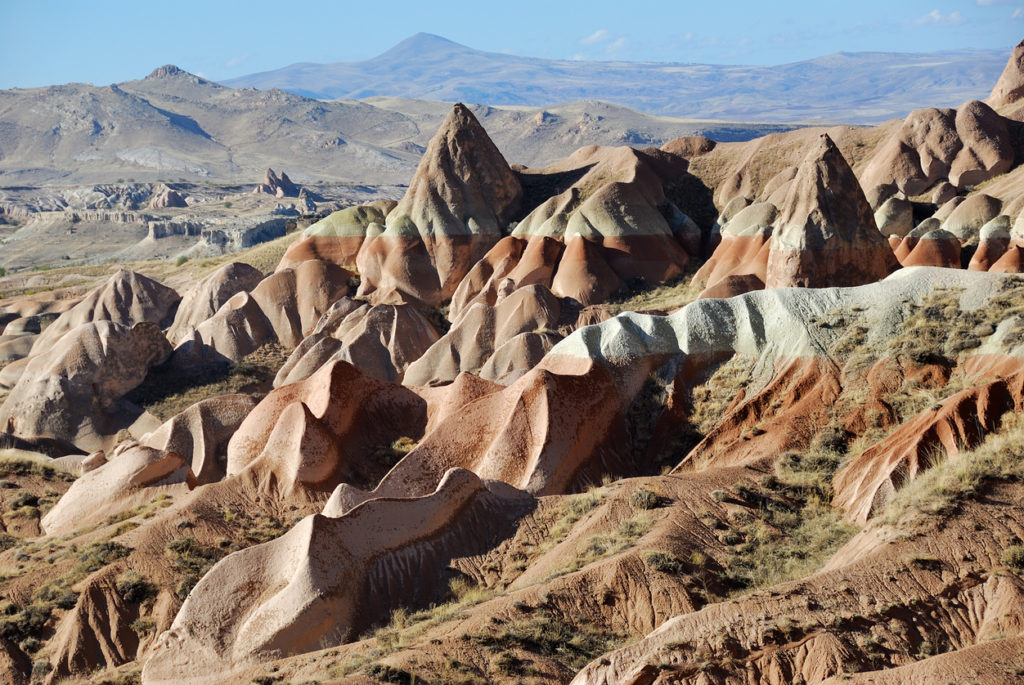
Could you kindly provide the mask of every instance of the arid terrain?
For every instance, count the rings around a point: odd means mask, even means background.
[[[570,683],[577,685],[1020,682],[1024,668],[1024,41],[984,100],[922,110],[873,126],[802,127],[729,143],[698,135],[632,140],[563,132],[557,156],[542,156],[542,143],[487,126],[513,113],[478,107],[382,100],[379,107],[434,130],[402,153],[419,159],[411,178],[386,187],[327,171],[322,184],[307,170],[340,163],[326,150],[293,180],[253,145],[243,182],[118,181],[72,189],[8,188],[0,281],[0,682],[26,683]],[[186,163],[237,165],[239,157],[213,152],[229,135],[200,121],[197,89],[234,102],[273,98],[329,119],[347,110],[280,92],[227,89],[171,68],[145,79],[50,101],[116,101],[162,112]],[[295,120],[275,109],[260,126],[276,127],[285,146]],[[523,115],[543,128],[548,110]],[[50,259],[58,232],[66,254]],[[255,126],[238,115],[220,121]]]

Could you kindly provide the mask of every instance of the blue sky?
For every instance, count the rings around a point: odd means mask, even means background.
[[[386,0],[321,2],[182,0],[165,3],[106,1],[0,0],[0,88],[25,87],[80,81],[101,85],[143,77],[156,66],[172,63],[215,80],[281,67],[296,62],[327,62],[369,59],[418,31],[434,33],[477,49],[551,58],[610,59],[738,64],[781,64],[839,51],[919,52],[945,49],[1010,48],[1024,38],[1024,0],[819,0],[731,2],[725,0],[679,1],[622,0],[476,2],[398,2]]]

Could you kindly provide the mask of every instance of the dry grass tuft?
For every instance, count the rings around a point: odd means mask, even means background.
[[[670,312],[678,309],[696,300],[702,289],[691,285],[693,273],[689,272],[672,281],[650,287],[640,286],[627,293],[613,299],[607,303],[608,309],[615,315],[625,312]]]
[[[1024,418],[1013,414],[1006,414],[1000,432],[991,435],[973,450],[963,452],[955,459],[935,459],[936,466],[923,473],[895,494],[885,508],[879,520],[890,525],[906,525],[923,516],[943,516],[953,513],[963,501],[978,498],[992,481],[1024,482]]]
[[[125,398],[142,407],[162,421],[166,421],[199,401],[228,394],[245,393],[261,398],[272,388],[274,377],[287,360],[290,352],[279,344],[271,343],[261,347],[234,364],[228,365],[219,370],[207,369],[195,374],[187,374],[166,369],[152,369],[143,383],[128,394]]]

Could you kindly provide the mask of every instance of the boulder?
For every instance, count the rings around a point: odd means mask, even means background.
[[[1002,202],[981,192],[970,196],[958,204],[943,221],[942,228],[956,236],[964,246],[976,246],[979,242],[981,228],[1000,214]]]
[[[1014,160],[1013,146],[1005,121],[987,105],[978,101],[969,101],[956,110],[929,108],[912,111],[897,130],[879,145],[860,175],[863,186],[870,188],[880,184],[893,184],[907,196],[917,195],[936,185],[946,182],[958,187],[973,185],[1003,173],[1011,167]],[[944,197],[950,195],[947,190],[940,194]]]
[[[947,181],[942,181],[933,189],[931,197],[931,202],[937,205],[941,205],[956,197],[958,193],[957,188]]]
[[[660,150],[688,159],[706,154],[712,151],[716,146],[716,142],[703,136],[683,136],[669,141],[661,146]]]
[[[949,183],[960,188],[976,185],[1009,171],[1015,159],[1014,147],[1005,120],[984,103],[977,101],[971,101],[961,106],[956,113],[956,131],[963,145],[950,165]]]
[[[874,218],[880,232],[884,236],[896,235],[903,238],[914,228],[912,203],[906,199],[898,197],[890,197],[875,211]]]

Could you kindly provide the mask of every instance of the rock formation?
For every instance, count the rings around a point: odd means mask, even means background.
[[[168,186],[164,186],[161,190],[153,196],[148,205],[149,209],[176,208],[183,208],[188,206],[184,198],[177,192]]]
[[[84,324],[94,322],[110,322],[129,327],[141,322],[152,322],[162,327],[172,323],[180,297],[175,291],[140,274],[121,269],[104,285],[90,292],[79,303],[59,316],[36,340],[33,346],[33,354],[49,351],[65,333]]]
[[[372,305],[342,297],[321,318],[313,332],[305,337],[279,372],[274,385],[279,386],[307,378],[331,360],[342,360],[358,366],[363,372],[382,380],[401,382],[409,366],[422,356],[439,337],[433,326],[415,306],[406,304],[398,305]]]
[[[181,456],[189,466],[197,484],[208,484],[222,479],[226,473],[226,456],[228,441],[257,402],[249,395],[239,394],[219,396],[200,401],[170,419],[156,430],[140,437],[139,442],[142,446]]]
[[[104,464],[83,474],[72,486],[59,502],[42,520],[43,530],[50,535],[61,535],[76,529],[105,519],[114,509],[123,507],[125,498],[136,496],[136,500],[145,501],[139,497],[143,489],[188,483],[194,487],[196,483],[187,461],[177,454],[147,447],[129,442],[118,447]],[[152,492],[144,494],[145,499],[152,496]]]
[[[334,263],[347,269],[354,269],[356,265],[356,258],[368,231],[378,234],[383,231],[386,215],[397,204],[388,200],[344,209],[335,212],[308,227],[304,232],[303,238],[289,247],[277,268],[289,268],[309,259],[318,259]]]
[[[122,396],[141,383],[151,367],[166,360],[172,349],[158,327],[150,322],[139,323],[130,328],[122,324],[101,320],[72,328],[49,348],[30,357],[19,379],[0,408],[0,426],[6,426],[7,431],[26,438],[47,438],[73,444],[85,450],[103,449],[119,430],[130,427],[138,416],[138,409],[120,404]]]
[[[426,407],[424,401],[409,390],[372,378],[344,361],[330,361],[308,378],[277,388],[255,407],[231,438],[227,450],[227,472],[229,476],[248,470],[257,476],[267,490],[275,494],[301,496],[304,491],[330,491],[344,478],[354,478],[360,482],[370,474],[380,476],[381,466],[373,460],[375,450],[402,437],[417,439],[422,435],[426,420]]]
[[[685,137],[656,148],[589,146],[540,170],[508,165],[469,110],[456,104],[432,142],[403,200],[350,206],[309,227],[267,277],[242,263],[268,264],[286,241],[258,248],[196,282],[187,280],[206,262],[171,270],[166,263],[140,264],[186,294],[124,270],[103,284],[91,268],[8,273],[0,287],[0,681],[24,682],[141,677],[143,682],[438,682],[715,683],[1015,681],[1024,637],[1024,451],[1024,277],[1024,220],[1024,174],[1017,164],[1019,47],[990,104],[921,110],[875,127],[805,128],[741,143]],[[105,212],[150,199],[150,185],[137,190],[68,192],[57,212]],[[233,101],[247,96],[166,67],[138,87],[156,99],[201,87]],[[320,116],[323,104],[274,90],[258,97],[289,102],[294,122]],[[527,130],[552,127],[559,113],[507,112]],[[267,172],[267,191],[283,194],[291,181]],[[577,122],[580,135],[604,124],[588,114]],[[209,232],[210,245],[246,240]],[[332,136],[323,149],[356,146]],[[317,197],[321,209],[350,201]],[[283,206],[274,220],[301,220]],[[671,282],[695,267],[692,283]]]
[[[1024,40],[1015,47],[1010,56],[1003,72],[986,101],[991,107],[1001,110],[1017,103],[1024,94]]]
[[[247,264],[232,262],[221,267],[198,282],[183,295],[172,324],[168,332],[168,337],[172,344],[177,344],[185,340],[198,325],[211,317],[235,294],[244,291],[251,291],[263,278],[263,274]]]
[[[561,336],[556,332],[561,318],[561,304],[551,291],[540,284],[520,288],[498,301],[494,307],[478,302],[463,312],[447,333],[409,366],[404,382],[408,386],[425,386],[451,382],[462,372],[478,374],[489,364],[488,373],[481,374],[489,380],[511,380],[532,368]],[[500,348],[518,336],[527,336],[516,343],[517,350],[523,354],[517,360],[512,347],[505,350],[500,359],[491,360]],[[492,374],[501,371],[501,377]]]
[[[286,197],[298,197],[299,193],[299,187],[290,180],[286,173],[283,172],[279,178],[272,168],[268,168],[265,173],[263,182],[255,187],[253,191],[254,194],[267,194],[275,196],[279,198]]]
[[[467,471],[454,470],[446,474],[433,493],[417,499],[373,501],[341,516],[316,515],[305,519],[279,539],[229,557],[201,582],[183,606],[170,630],[162,636],[143,674],[147,682],[163,682],[187,677],[194,682],[218,682],[236,668],[264,660],[316,650],[324,641],[331,643],[349,638],[370,627],[373,615],[384,614],[389,607],[425,605],[443,598],[444,582],[433,582],[449,559],[485,548],[509,533],[510,524],[530,506],[520,493],[500,484],[488,484]],[[360,606],[372,607],[372,613],[358,610]]]
[[[879,145],[870,162],[859,175],[865,187],[891,183],[907,196],[917,195],[946,182],[960,188],[976,184],[1004,173],[1010,169],[1015,159],[1014,149],[1006,123],[990,106],[978,101],[971,101],[956,109],[922,109],[911,112],[899,129],[895,130],[886,141]]]
[[[450,298],[458,284],[478,259],[500,239],[520,206],[523,191],[516,176],[470,110],[460,103],[455,105],[431,141],[403,199],[387,215],[383,232],[368,234],[357,258],[362,281],[359,293],[380,302],[393,303],[409,299],[433,306]]]
[[[688,216],[665,193],[686,174],[687,164],[683,158],[657,150],[638,151],[628,148],[602,148],[593,146],[582,148],[565,161],[542,170],[543,174],[585,173],[565,191],[543,202],[520,222],[512,235],[532,240],[544,237],[555,238],[566,244],[548,285],[556,295],[573,298],[585,306],[604,301],[623,284],[636,282],[657,283],[679,276],[691,257],[684,245],[697,256],[706,237]]]
[[[880,280],[896,267],[896,261],[888,244],[877,230],[871,210],[856,178],[838,149],[827,135],[823,135],[818,145],[808,153],[795,178],[780,212],[771,240],[765,283],[768,288],[796,286],[811,287],[860,285]]]

